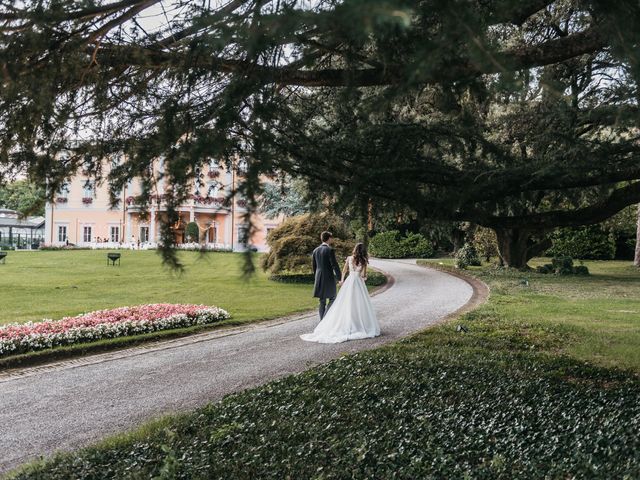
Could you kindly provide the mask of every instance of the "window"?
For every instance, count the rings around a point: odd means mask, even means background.
[[[58,228],[58,242],[59,242],[63,243],[67,241],[67,226],[63,225],[59,225]]]
[[[118,243],[120,240],[120,227],[118,226],[111,226],[110,229],[110,241],[114,243]]]
[[[92,240],[92,227],[90,226],[84,226],[83,229],[83,241],[86,243],[90,243]]]
[[[237,231],[237,239],[238,243],[242,244],[246,244],[247,243],[249,239],[247,238],[249,230],[247,226],[238,226]]]
[[[208,187],[207,193],[207,197],[217,197],[219,193],[219,186],[218,182],[209,182]]]
[[[61,198],[65,198],[65,200],[68,196],[70,191],[70,187],[68,183],[64,182],[60,187],[58,191],[58,196]]]
[[[144,243],[149,242],[149,227],[147,226],[141,226],[140,229],[139,239],[141,243]]]
[[[83,197],[86,198],[93,198],[94,194],[94,187],[92,183],[88,180],[84,183],[83,190]]]

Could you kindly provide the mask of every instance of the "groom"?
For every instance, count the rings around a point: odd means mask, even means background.
[[[342,274],[336,259],[335,251],[331,247],[333,240],[331,232],[325,231],[321,235],[322,244],[313,251],[313,270],[315,278],[314,289],[314,297],[319,298],[319,315],[321,320],[335,299],[337,290],[336,287],[337,279],[341,278]]]

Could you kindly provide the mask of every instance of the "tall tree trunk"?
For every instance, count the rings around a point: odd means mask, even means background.
[[[527,255],[528,251],[528,246],[529,232],[519,229],[496,229],[497,240],[500,257],[503,265],[506,267],[521,269],[527,268],[527,262],[529,259]]]
[[[551,242],[548,238],[544,238],[540,241],[536,242],[532,241],[532,235],[535,233],[527,229],[518,229],[494,228],[497,238],[499,253],[502,265],[506,267],[515,268],[523,270],[529,268],[527,264],[528,260],[544,252],[551,246]]]
[[[636,244],[634,261],[634,265],[638,267],[640,267],[640,204],[638,205],[637,226],[637,231]]]

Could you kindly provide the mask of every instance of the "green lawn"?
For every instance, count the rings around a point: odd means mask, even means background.
[[[33,465],[16,476],[21,479],[111,478],[254,479],[482,478],[487,479],[577,478],[640,479],[640,363],[636,352],[640,349],[640,272],[623,262],[588,262],[592,277],[558,277],[483,268],[470,270],[491,286],[490,300],[475,311],[392,345],[346,357],[302,373],[235,395],[188,414],[161,419],[127,435],[117,436],[99,445]],[[466,325],[468,332],[458,332],[458,324]]]
[[[587,261],[586,264],[592,275],[565,277],[532,273],[508,272],[487,267],[479,268],[473,267],[469,271],[490,285],[492,294],[490,304],[482,310],[489,308],[496,318],[506,319],[508,329],[517,330],[518,334],[529,338],[533,348],[538,348],[537,341],[549,342],[553,332],[556,341],[552,351],[605,366],[613,366],[627,368],[640,372],[640,271],[629,262],[617,261]],[[451,266],[450,259],[425,260],[426,265],[433,261],[446,267]],[[533,266],[549,263],[549,259],[536,259],[529,263]]]
[[[121,266],[106,266],[106,251],[68,251],[10,252],[5,265],[0,265],[0,323],[34,321],[46,318],[56,319],[93,310],[129,305],[164,302],[214,305],[227,309],[237,321],[271,318],[293,312],[306,310],[315,306],[310,285],[283,284],[269,281],[261,270],[247,282],[241,275],[243,258],[240,254],[183,252],[179,255],[186,268],[184,274],[177,274],[162,266],[160,257],[153,251],[122,251]]]

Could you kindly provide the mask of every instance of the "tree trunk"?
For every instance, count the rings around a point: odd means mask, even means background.
[[[636,247],[635,250],[634,265],[638,267],[640,267],[640,203],[638,206],[637,227]]]
[[[528,249],[529,232],[519,229],[495,229],[497,238],[499,253],[503,266],[512,268],[523,269],[528,268],[527,263],[529,259],[528,254]]]
[[[533,234],[541,232],[533,232],[527,229],[506,229],[494,228],[497,238],[500,259],[502,266],[524,270],[529,268],[527,264],[528,260],[546,251],[551,245],[551,241],[545,237],[539,241],[534,241],[532,238]]]
[[[458,228],[454,228],[451,235],[451,239],[453,246],[453,251],[454,255],[463,245],[465,240],[465,232]]]

